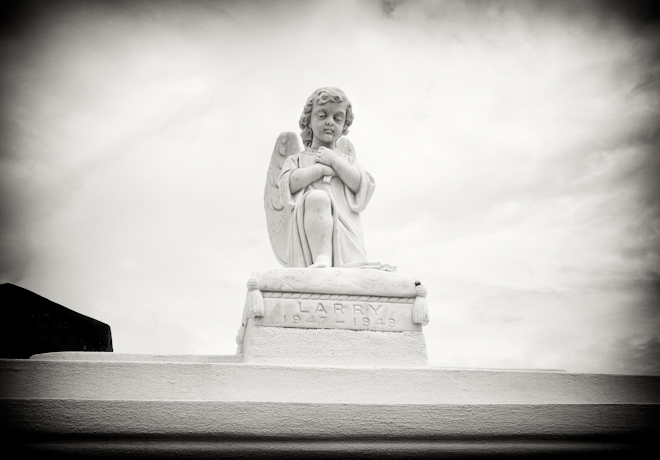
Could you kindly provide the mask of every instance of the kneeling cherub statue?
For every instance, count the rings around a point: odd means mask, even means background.
[[[352,143],[345,137],[354,119],[351,103],[343,91],[337,88],[325,87],[317,90],[308,98],[299,121],[304,150],[300,150],[297,135],[290,132],[281,134],[277,139],[268,172],[264,197],[270,240],[277,259],[284,267],[302,267],[321,268],[334,267],[357,268],[376,268],[392,271],[396,270],[393,266],[368,262],[360,220],[360,213],[366,208],[375,189],[375,182],[372,176],[358,164]]]

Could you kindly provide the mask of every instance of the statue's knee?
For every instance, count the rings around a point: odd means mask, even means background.
[[[306,210],[319,211],[329,211],[331,208],[331,201],[330,197],[327,193],[317,190],[312,191],[306,196],[305,203]]]

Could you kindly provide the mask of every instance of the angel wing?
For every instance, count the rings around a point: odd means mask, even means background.
[[[356,158],[355,157],[355,151],[354,147],[352,143],[349,139],[345,137],[341,137],[337,142],[337,147],[341,152],[350,157]]]
[[[264,206],[266,213],[267,226],[272,249],[277,259],[284,267],[288,267],[287,233],[291,214],[291,206],[281,204],[278,180],[284,162],[290,155],[302,152],[296,133],[286,132],[278,136],[271,158],[264,191]]]

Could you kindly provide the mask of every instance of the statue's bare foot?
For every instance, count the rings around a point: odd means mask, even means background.
[[[315,263],[310,266],[310,268],[326,268],[331,267],[331,261],[329,256],[325,255],[319,255],[316,259]]]

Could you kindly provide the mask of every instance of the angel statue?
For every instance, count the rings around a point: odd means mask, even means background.
[[[281,134],[277,139],[268,172],[264,196],[264,201],[271,244],[278,261],[285,267],[310,267],[385,268],[381,266],[375,267],[367,261],[364,241],[359,214],[367,207],[375,187],[374,178],[360,166],[356,160],[353,145],[345,136],[354,119],[351,103],[343,91],[337,88],[326,87],[318,89],[308,98],[299,121],[304,150],[300,149],[296,134],[290,132]]]

